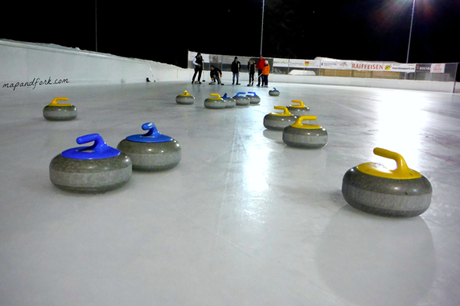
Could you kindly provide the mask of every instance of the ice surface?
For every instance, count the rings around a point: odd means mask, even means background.
[[[220,110],[205,109],[202,101],[214,92],[231,95],[248,90],[246,86],[216,86],[181,83],[144,83],[96,86],[61,86],[1,91],[0,138],[0,305],[265,305],[457,305],[460,298],[460,215],[459,204],[460,95],[441,93],[397,90],[285,84],[268,84],[280,90],[280,97],[269,97],[267,88],[250,88],[262,98],[261,105]],[[182,147],[182,161],[174,169],[159,173],[134,173],[130,182],[122,189],[100,195],[77,195],[58,190],[49,181],[48,165],[53,157],[68,148],[77,146],[75,140],[78,136],[98,132],[111,147],[129,135],[142,133],[141,125],[152,120],[161,132],[178,140]],[[421,216],[409,219],[393,219],[367,215],[348,206],[340,192],[342,176],[349,168],[371,160],[391,166],[395,163],[373,155],[372,150],[376,145],[403,154],[409,166],[425,175],[434,186],[431,208]],[[262,118],[277,105],[289,105],[293,99],[302,100],[318,118],[316,122],[328,130],[330,143],[321,150],[291,149],[282,142],[281,133],[265,130]],[[68,122],[48,122],[42,116],[42,108],[59,95],[78,107],[78,119]],[[177,105],[174,98],[185,90],[196,97],[195,105]]]

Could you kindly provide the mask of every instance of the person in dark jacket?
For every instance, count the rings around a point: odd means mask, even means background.
[[[253,86],[254,81],[255,67],[255,61],[252,59],[250,59],[248,63],[248,65],[249,81],[248,86]]]
[[[239,62],[237,57],[235,57],[234,60],[231,65],[231,70],[233,74],[233,80],[232,85],[234,85],[235,83],[235,78],[236,76],[236,85],[240,85],[239,82],[239,72],[241,67],[241,63]]]
[[[212,64],[210,71],[210,76],[212,80],[212,82],[208,84],[213,85],[214,83],[215,85],[216,79],[219,85],[223,85],[225,84],[221,83],[220,77],[222,77],[222,71],[218,68],[213,65]]]
[[[192,84],[194,84],[196,75],[198,74],[198,84],[201,84],[201,76],[203,68],[204,61],[203,60],[201,53],[198,53],[194,59],[193,62],[195,71],[192,80]]]

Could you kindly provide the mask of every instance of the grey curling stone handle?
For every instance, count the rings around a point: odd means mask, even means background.
[[[90,134],[82,136],[77,138],[76,141],[79,144],[83,144],[91,142],[95,141],[94,142],[94,144],[86,149],[87,150],[92,150],[98,153],[102,153],[108,150],[110,148],[107,144],[103,139],[98,133],[93,133],[95,134]]]

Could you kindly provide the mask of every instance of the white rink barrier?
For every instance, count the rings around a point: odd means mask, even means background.
[[[54,45],[29,43],[5,40],[0,40],[0,92],[6,90],[17,90],[24,87],[33,89],[47,85],[65,85],[116,83],[125,83],[146,82],[147,77],[151,82],[172,81],[184,81],[190,79],[189,70],[175,66],[152,61],[121,57],[113,55],[87,51]]]
[[[270,88],[270,83],[292,83],[318,85],[354,86],[361,87],[383,88],[396,89],[403,89],[427,91],[447,92],[454,93],[455,82],[443,81],[445,82],[413,80],[407,80],[367,78],[341,77],[324,76],[296,75],[270,74],[268,78]],[[222,80],[226,84],[231,84],[232,80],[232,73],[224,70]],[[249,78],[248,73],[240,72],[239,83],[243,85],[247,85]],[[203,70],[203,78],[209,83],[209,70]],[[190,69],[190,75],[193,75],[193,69]],[[257,74],[255,77],[255,83],[257,83]]]

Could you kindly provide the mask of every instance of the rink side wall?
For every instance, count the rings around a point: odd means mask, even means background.
[[[54,45],[20,42],[0,39],[0,90],[17,90],[21,88],[35,88],[45,85],[75,85],[115,83],[131,83],[146,82],[147,77],[151,82],[174,81],[190,81],[193,74],[193,69],[185,69],[172,65],[146,60],[121,57],[113,55],[81,50]],[[270,74],[268,83],[293,83],[323,85],[358,86],[380,88],[409,89],[429,91],[450,92],[455,92],[455,82],[446,82],[361,78],[321,76]],[[231,82],[232,72],[224,72],[223,81],[227,83]],[[247,73],[240,73],[240,83],[246,85],[248,78]],[[209,71],[203,70],[204,80],[209,81]]]
[[[270,74],[268,78],[269,82],[269,88],[271,82],[280,83],[293,83],[317,85],[326,85],[349,86],[396,89],[403,89],[427,91],[448,92],[452,93],[455,89],[455,81],[448,82],[409,80],[387,79],[357,78],[349,77],[316,76],[284,75],[282,74]],[[232,81],[232,72],[223,72],[222,82],[231,83]],[[249,78],[248,73],[240,73],[240,83],[246,86]],[[209,71],[203,71],[206,80],[209,80]],[[457,88],[456,92],[460,92],[460,88]]]
[[[182,81],[191,79],[188,70],[176,66],[152,61],[128,58],[53,45],[28,43],[4,40],[0,40],[0,90],[12,89],[16,90],[21,87],[36,87],[42,85],[68,85],[111,83],[125,83],[146,82],[146,78],[153,82],[170,81]]]

